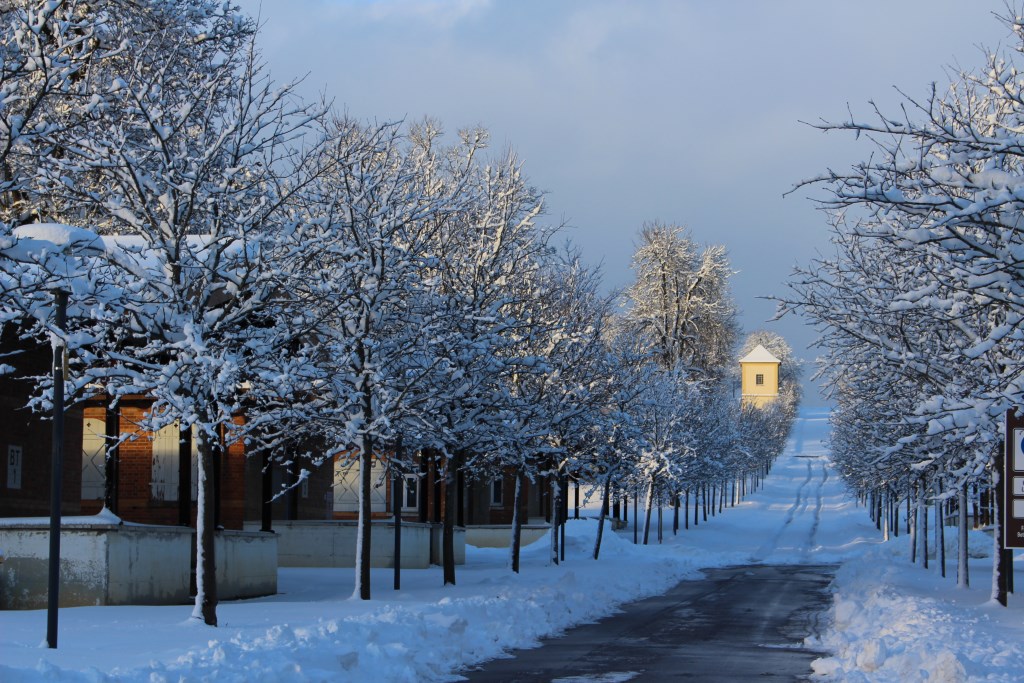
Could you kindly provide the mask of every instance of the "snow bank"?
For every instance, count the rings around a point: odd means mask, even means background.
[[[949,567],[954,574],[942,579],[933,563],[929,570],[909,564],[907,538],[900,537],[846,562],[837,573],[828,632],[811,646],[834,653],[813,663],[814,671],[824,679],[854,682],[892,682],[937,681],[948,683],[967,681],[1020,681],[1024,665],[1024,610],[1012,595],[1009,609],[989,601],[990,561],[983,557],[971,563],[972,589],[956,589],[955,562]],[[983,532],[971,532],[971,556],[982,555],[981,548],[991,548],[991,538]]]

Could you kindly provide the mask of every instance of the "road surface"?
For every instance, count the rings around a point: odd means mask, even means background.
[[[811,675],[810,662],[822,654],[804,648],[804,638],[815,633],[831,599],[827,591],[841,549],[860,533],[859,528],[845,529],[838,525],[844,517],[829,514],[850,504],[829,464],[823,439],[827,433],[827,412],[797,419],[786,453],[777,461],[764,487],[745,502],[746,513],[731,509],[702,525],[700,536],[686,537],[686,543],[705,543],[705,549],[728,550],[738,566],[706,570],[704,580],[684,581],[667,593],[623,607],[623,612],[595,624],[575,628],[560,638],[547,639],[540,648],[514,652],[515,658],[491,661],[463,674],[475,682],[555,681],[565,683],[636,681],[794,681]]]
[[[665,594],[625,606],[623,613],[572,630],[562,637],[546,640],[540,648],[513,652],[514,659],[494,660],[463,674],[473,683],[557,682],[564,683],[638,681],[791,681],[804,679],[811,673],[810,662],[821,655],[803,646],[804,638],[817,630],[817,620],[828,605],[827,587],[835,567],[828,565],[752,565],[706,570],[704,580],[684,581]]]

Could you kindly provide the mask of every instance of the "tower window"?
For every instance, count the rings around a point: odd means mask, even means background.
[[[759,386],[764,385],[764,374],[756,374],[755,379],[755,384]]]

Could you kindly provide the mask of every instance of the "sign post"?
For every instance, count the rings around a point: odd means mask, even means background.
[[[1006,414],[1004,470],[1002,474],[1004,497],[1003,516],[1003,549],[1024,549],[1024,416],[1018,417],[1014,409],[1009,409]]]

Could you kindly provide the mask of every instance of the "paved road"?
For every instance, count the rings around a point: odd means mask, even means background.
[[[820,655],[803,647],[804,637],[817,631],[817,623],[828,602],[827,588],[835,568],[827,565],[752,565],[706,570],[706,579],[682,582],[667,593],[625,606],[623,612],[597,623],[579,627],[558,638],[546,640],[541,648],[517,651],[514,659],[493,660],[477,670],[462,673],[472,682],[616,683],[622,681],[799,681],[811,674],[810,662]]]

